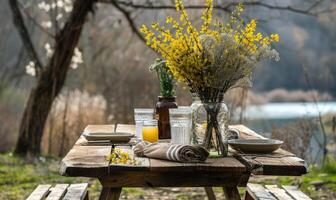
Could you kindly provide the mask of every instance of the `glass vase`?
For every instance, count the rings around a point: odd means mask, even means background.
[[[191,106],[192,112],[192,143],[202,145],[212,152],[217,152],[221,156],[228,156],[228,142],[227,144],[228,136],[229,111],[225,103],[223,102],[217,102],[205,103],[201,102],[197,95],[193,93],[193,102]]]

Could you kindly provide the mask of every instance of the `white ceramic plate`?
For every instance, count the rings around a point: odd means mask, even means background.
[[[103,133],[95,133],[89,134],[91,133],[84,132],[82,135],[89,141],[97,141],[108,140],[112,142],[119,143],[125,143],[129,142],[132,137],[134,137],[134,134],[129,133],[125,132],[121,132]]]
[[[283,143],[283,141],[272,139],[234,139],[228,141],[229,145],[234,149],[245,153],[270,153],[280,148]]]

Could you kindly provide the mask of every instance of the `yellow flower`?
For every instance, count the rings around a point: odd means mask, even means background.
[[[152,28],[156,30],[159,28],[159,23],[155,22],[153,23],[152,24]]]
[[[280,38],[278,34],[271,34],[271,37],[272,41],[279,42]]]
[[[112,151],[112,153],[106,156],[106,160],[110,161],[113,164],[129,164],[136,165],[138,164],[134,158],[133,156],[132,156],[127,152],[123,150],[116,148]]]
[[[213,0],[206,0],[205,6],[206,8],[203,13],[201,18],[203,21],[203,23],[201,29],[201,33],[206,33],[209,28],[209,27],[211,23],[212,18]]]
[[[269,45],[271,42],[269,38],[267,37],[263,38],[263,39],[261,43],[263,45]]]
[[[195,27],[190,21],[182,0],[175,0],[175,6],[180,18],[175,19],[167,15],[165,23],[170,25],[165,26],[155,22],[152,24],[151,29],[144,25],[139,29],[145,35],[146,44],[160,54],[166,61],[168,67],[175,78],[180,81],[185,83],[194,89],[204,89],[204,87],[218,87],[221,78],[214,72],[221,71],[239,73],[231,69],[232,66],[240,65],[244,65],[245,59],[257,55],[261,46],[267,46],[274,42],[279,42],[279,34],[273,34],[269,37],[264,37],[261,33],[257,32],[257,20],[253,19],[245,25],[245,23],[240,16],[244,9],[243,4],[238,4],[230,16],[230,20],[227,24],[217,21],[213,24],[213,0],[205,0],[205,8],[201,15],[202,23],[200,28]],[[215,47],[221,44],[226,45],[221,55],[215,55]],[[212,45],[205,45],[200,38],[209,37],[213,40]],[[244,77],[251,74],[251,67],[241,71]],[[225,58],[224,62],[215,63],[214,59]],[[216,64],[216,70],[209,68],[214,64]],[[226,73],[222,78],[227,75]]]
[[[169,16],[167,16],[166,19],[166,23],[169,24],[173,22],[173,18]]]
[[[255,41],[260,41],[263,37],[261,33],[257,33],[255,37]]]

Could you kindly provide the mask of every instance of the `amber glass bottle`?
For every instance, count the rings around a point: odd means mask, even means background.
[[[177,108],[178,106],[175,100],[176,100],[176,97],[165,97],[159,96],[158,99],[158,101],[156,105],[156,118],[158,121],[159,135],[159,139],[171,139],[171,132],[169,118],[169,108]]]

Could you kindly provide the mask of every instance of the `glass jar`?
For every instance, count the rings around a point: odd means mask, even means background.
[[[181,106],[179,108],[173,109],[169,109],[170,122],[171,128],[171,143],[180,144],[191,144],[191,107]]]
[[[159,135],[158,130],[158,121],[154,119],[147,119],[149,120],[144,120],[142,130],[142,135],[143,141],[145,141],[149,142],[154,143],[158,142]]]
[[[227,146],[227,136],[229,121],[229,110],[224,102],[212,103],[205,103],[207,104],[202,103],[197,94],[192,93],[192,99],[193,101],[191,106],[192,114],[192,144],[197,144],[204,145],[205,141],[205,137],[207,130],[209,111],[210,111],[217,107],[216,111],[217,119],[216,123],[222,139],[225,146]],[[218,145],[217,147],[218,142],[211,140],[211,148],[219,149]],[[208,112],[206,111],[205,106],[208,108]],[[226,149],[225,151],[227,151],[227,147]]]
[[[142,139],[142,130],[143,124],[145,120],[152,120],[154,117],[154,109],[144,108],[135,108],[134,111],[134,116],[136,128],[136,136],[138,139]]]

